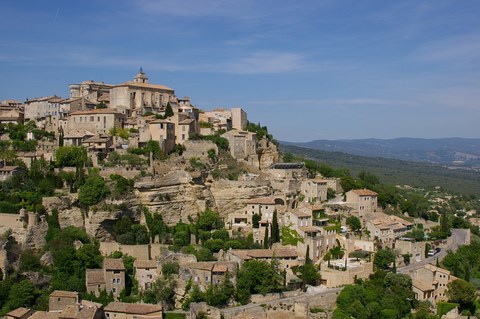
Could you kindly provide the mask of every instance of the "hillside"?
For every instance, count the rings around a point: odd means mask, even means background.
[[[309,158],[325,163],[337,168],[348,168],[353,175],[357,175],[361,170],[367,170],[372,172],[379,176],[382,182],[394,184],[407,185],[422,187],[431,187],[440,186],[445,189],[454,192],[469,194],[480,194],[480,172],[471,170],[455,169],[450,169],[440,165],[436,164],[417,162],[410,162],[394,159],[389,159],[378,157],[370,157],[354,155],[338,152],[332,152],[317,150],[309,148],[281,144],[281,149],[283,152],[288,151],[296,155],[300,155]]]
[[[395,139],[369,139],[347,140],[319,140],[303,143],[281,142],[285,145],[292,145],[333,152],[341,152],[349,154],[364,156],[389,158],[409,161],[434,163],[464,167],[473,167],[480,168],[480,139],[454,138],[431,139],[411,138],[399,138]]]

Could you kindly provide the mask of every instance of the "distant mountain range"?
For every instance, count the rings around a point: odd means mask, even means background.
[[[411,138],[397,138],[395,139],[369,139],[335,140],[317,140],[303,143],[289,142],[279,142],[283,145],[290,145],[325,151],[338,152],[362,156],[397,159],[406,161],[434,163],[449,166],[453,166],[469,168],[480,168],[480,138],[445,138],[433,139]]]

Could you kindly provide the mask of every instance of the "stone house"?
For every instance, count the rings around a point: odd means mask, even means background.
[[[196,133],[196,122],[194,119],[186,118],[188,119],[180,120],[178,124],[180,133],[176,137],[176,142],[179,144],[183,144],[188,140],[190,139],[191,134]]]
[[[64,145],[65,146],[82,146],[83,141],[89,138],[94,136],[95,134],[89,131],[82,129],[77,129],[75,130],[71,130],[65,133],[63,137]]]
[[[163,319],[163,310],[161,305],[144,304],[138,303],[134,304],[121,302],[112,302],[105,307],[105,318],[108,319]]]
[[[114,151],[115,147],[113,141],[113,137],[108,135],[102,134],[96,134],[96,135],[88,138],[82,141],[82,145],[87,151],[88,156],[92,159],[92,162],[94,167],[98,166],[98,160],[106,157],[109,153]]]
[[[261,224],[266,224],[272,222],[273,214],[277,207],[275,199],[272,197],[264,197],[260,198],[250,199],[246,204],[244,214],[247,218],[251,220],[254,214],[261,216]]]
[[[346,204],[358,210],[361,217],[363,218],[366,214],[376,212],[378,209],[377,199],[378,195],[377,193],[367,189],[354,189],[356,190],[351,190],[346,193]]]
[[[105,258],[103,264],[103,269],[86,269],[86,287],[87,293],[94,293],[98,296],[101,290],[105,289],[108,293],[112,292],[114,297],[114,298],[118,298],[121,292],[125,287],[125,268],[122,259]]]
[[[33,120],[37,122],[41,122],[47,115],[58,115],[59,109],[59,103],[61,102],[61,98],[57,96],[50,96],[46,97],[30,99],[24,102],[24,120],[28,122],[28,121]],[[40,127],[41,125],[36,124]]]
[[[214,261],[210,262],[198,262],[185,264],[180,267],[180,276],[184,281],[188,281],[191,277],[193,283],[199,286],[202,290],[206,290],[211,285],[217,285],[223,282],[227,273],[231,275],[229,279],[235,286],[235,281],[238,265],[236,262]]]
[[[34,311],[30,309],[21,307],[22,308],[18,308],[7,313],[5,316],[6,319],[26,319],[30,317],[33,313]]]
[[[0,181],[4,181],[16,175],[23,175],[24,171],[23,167],[17,166],[10,166],[3,164],[5,163],[4,161],[0,161]]]
[[[328,186],[327,181],[322,178],[315,178],[313,179],[309,179],[302,181],[301,186],[301,192],[305,197],[305,202],[315,202],[317,201],[322,202],[327,200],[327,196]]]
[[[272,186],[274,190],[282,193],[286,196],[292,198],[296,197],[301,187],[301,182],[307,178],[308,172],[303,163],[275,163],[265,170],[270,175],[270,179]],[[294,209],[295,205],[289,205]]]
[[[125,115],[117,111],[110,109],[96,109],[92,110],[72,112],[68,117],[65,131],[69,132],[69,131],[82,129],[91,132],[95,134],[108,134],[111,128],[122,128],[126,117]]]
[[[175,124],[168,120],[157,119],[148,123],[148,127],[150,135],[152,140],[157,141],[160,143],[161,148],[163,152],[168,153],[174,149],[176,141],[175,132]]]
[[[407,254],[411,256],[410,261],[411,264],[424,260],[425,256],[426,242],[422,241],[417,241],[405,239],[396,239],[394,243],[394,249],[401,255]]]
[[[245,131],[231,130],[223,134],[222,137],[226,138],[229,142],[230,155],[236,159],[245,159],[251,156],[257,156],[256,150],[257,138],[255,133]]]
[[[422,301],[427,300],[434,304],[440,301],[447,301],[448,299],[446,294],[447,288],[447,284],[452,281],[458,279],[449,273],[450,271],[435,266],[430,264],[428,264],[408,274],[412,279],[412,288],[415,294],[415,299]]]
[[[64,309],[68,306],[76,305],[80,302],[79,298],[79,294],[78,292],[66,291],[54,290],[49,296],[49,311],[60,311]]]
[[[16,124],[23,123],[24,119],[24,115],[20,110],[12,109],[10,110],[0,110],[0,124],[10,124],[8,123]]]
[[[137,259],[134,263],[135,278],[138,282],[138,286],[141,291],[151,288],[153,282],[157,279],[159,274],[159,271],[156,260],[141,260]]]
[[[253,260],[263,260],[269,263],[273,260],[279,261],[279,268],[281,271],[286,270],[286,283],[290,282],[291,279],[296,278],[290,267],[303,265],[303,261],[299,259],[298,251],[290,248],[274,248],[272,249],[255,249],[251,250],[237,249],[231,249],[219,254],[219,260],[239,263],[240,268],[244,261]]]
[[[84,81],[79,84],[70,84],[69,89],[70,99],[74,100],[79,98],[83,98],[94,103],[107,102],[108,104],[110,91],[112,85],[101,82],[96,82],[92,80],[87,80],[89,81]]]
[[[414,224],[397,216],[391,215],[387,215],[383,214],[384,216],[376,218],[372,220],[366,222],[366,229],[370,232],[370,236],[376,238],[384,244],[389,247],[393,246],[394,239],[399,237],[405,234],[412,229],[413,225]]]

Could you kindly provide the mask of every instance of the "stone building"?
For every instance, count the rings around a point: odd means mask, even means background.
[[[7,313],[5,316],[6,319],[26,319],[30,317],[33,313],[34,312],[32,309],[26,308],[20,307],[22,308],[18,308]]]
[[[308,179],[301,182],[301,192],[305,197],[305,202],[315,202],[317,201],[322,202],[327,200],[328,185],[326,180],[322,178],[316,178],[312,179]]]
[[[112,302],[105,307],[105,318],[108,319],[163,319],[163,311],[162,306],[158,305],[136,303],[136,304],[120,302]]]
[[[61,98],[57,96],[50,96],[46,97],[36,98],[25,101],[24,106],[24,117],[25,121],[33,120],[37,122],[41,121],[43,119],[48,115],[58,115]]]
[[[67,121],[67,126],[65,130],[66,134],[71,131],[78,130],[84,130],[89,131],[95,134],[108,134],[111,128],[122,128],[126,117],[125,115],[117,111],[110,109],[93,109],[95,110],[81,111],[75,112],[70,114]]]
[[[448,283],[454,280],[459,279],[450,274],[450,271],[435,266],[430,264],[428,264],[408,274],[412,279],[412,288],[415,294],[415,299],[422,301],[427,300],[434,304],[440,301],[447,301],[448,299],[446,292]]]
[[[20,110],[14,109],[8,109],[6,110],[0,109],[0,124],[10,124],[8,123],[16,124],[23,123],[24,121],[24,114]]]
[[[296,278],[291,269],[293,267],[302,265],[303,261],[299,259],[299,255],[296,250],[288,248],[274,248],[272,249],[255,249],[251,250],[235,249],[231,249],[219,254],[218,261],[229,261],[238,263],[240,267],[246,260],[263,260],[269,263],[274,259],[279,262],[279,268],[281,271],[286,270],[286,283],[290,282],[291,279]]]
[[[197,262],[181,265],[180,270],[180,277],[186,282],[191,278],[193,283],[199,286],[202,290],[206,290],[210,285],[217,285],[223,282],[227,273],[231,275],[229,279],[231,282],[235,284],[235,277],[237,272],[238,264],[235,262],[231,262],[214,261],[210,262]]]
[[[119,296],[121,292],[125,287],[125,268],[122,259],[105,258],[103,264],[103,269],[86,269],[86,287],[87,293],[94,293],[98,296],[101,290],[105,289],[107,293],[113,292],[112,293],[115,299]]]
[[[50,294],[49,299],[49,311],[60,311],[69,306],[78,304],[80,302],[79,297],[79,293],[77,292],[67,291],[55,290]]]
[[[90,101],[94,103],[98,103],[102,102],[109,103],[109,98],[110,92],[112,85],[101,82],[96,82],[92,80],[84,81],[79,84],[70,84],[69,87],[70,99],[83,98]]]
[[[226,138],[229,142],[230,155],[236,159],[245,159],[251,156],[256,156],[256,145],[257,141],[256,134],[251,132],[235,130],[231,130],[223,134],[222,137]]]
[[[168,120],[157,119],[148,123],[148,127],[152,141],[158,141],[163,152],[168,153],[174,149],[176,141],[175,136],[175,124]]]
[[[361,217],[363,218],[366,214],[378,211],[377,197],[378,195],[377,193],[367,189],[354,189],[356,190],[351,190],[346,193],[346,204],[358,210]]]
[[[405,234],[412,229],[413,223],[396,216],[383,214],[384,216],[373,219],[366,222],[366,228],[370,233],[372,237],[376,238],[385,245],[389,247],[392,247],[395,239]]]
[[[172,107],[177,105],[175,94],[173,89],[163,85],[149,83],[148,78],[141,68],[132,81],[127,82],[113,86],[110,91],[110,103],[109,107],[115,109],[124,114],[134,116],[142,115],[146,112],[161,113],[170,101]]]
[[[407,255],[411,256],[410,261],[411,264],[421,261],[425,259],[425,255],[426,243],[425,241],[417,241],[405,239],[397,239],[394,243],[394,249],[401,255]]]
[[[158,278],[159,269],[155,260],[138,260],[138,259],[134,261],[135,278],[138,282],[138,286],[140,291],[146,290],[150,288],[155,280]]]

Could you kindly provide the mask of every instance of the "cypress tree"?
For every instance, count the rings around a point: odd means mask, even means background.
[[[164,118],[167,118],[173,116],[174,114],[172,107],[169,101],[166,106]]]
[[[280,241],[279,227],[278,222],[277,214],[277,210],[275,210],[273,214],[272,220],[271,235],[271,239],[272,243],[275,243]]]
[[[268,227],[268,222],[265,227],[264,244],[264,248],[267,249],[269,248],[269,244]]]

